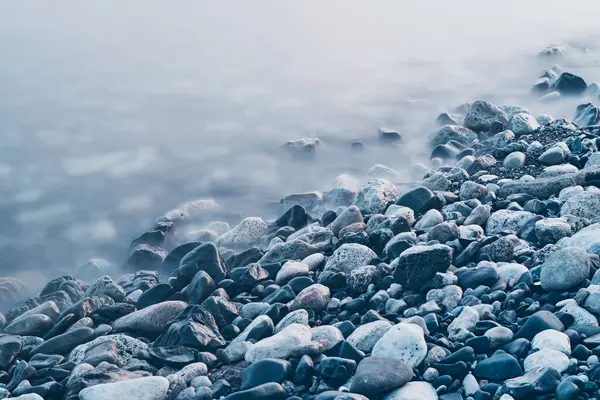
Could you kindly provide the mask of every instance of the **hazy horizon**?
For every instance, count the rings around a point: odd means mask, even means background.
[[[155,219],[183,202],[212,196],[234,214],[270,216],[265,205],[289,193],[330,188],[333,179],[344,172],[363,177],[372,165],[382,163],[406,175],[413,164],[427,161],[426,137],[432,132],[437,114],[479,97],[501,104],[519,104],[534,112],[572,119],[577,101],[542,104],[529,91],[540,72],[557,61],[536,59],[537,52],[550,43],[563,42],[588,50],[575,50],[561,63],[590,82],[600,80],[596,43],[600,30],[595,17],[600,11],[600,2],[579,0],[567,6],[561,1],[444,2],[350,1],[262,1],[185,1],[172,4],[136,1],[0,3],[0,84],[3,94],[0,99],[0,212],[5,222],[0,229],[0,275],[20,276],[30,280],[41,271],[45,279],[71,271],[91,257],[103,257],[120,264],[132,239],[150,228]],[[313,162],[301,164],[286,157],[278,147],[290,139],[326,136],[344,141],[374,137],[381,125],[401,131],[407,143],[402,149],[368,148],[361,156],[349,155],[348,148],[326,142]]]

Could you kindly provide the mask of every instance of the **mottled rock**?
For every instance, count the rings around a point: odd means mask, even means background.
[[[386,357],[401,360],[413,367],[419,366],[427,354],[427,345],[424,338],[424,332],[419,326],[409,323],[405,324],[401,323],[389,328],[384,335],[377,342],[373,348],[372,352],[372,356]]]

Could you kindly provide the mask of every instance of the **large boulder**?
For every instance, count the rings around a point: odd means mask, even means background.
[[[173,346],[177,345],[189,347],[197,349],[201,351],[215,351],[219,348],[224,347],[226,343],[224,339],[221,335],[212,314],[205,308],[199,305],[195,305],[186,308],[174,321],[170,323],[164,332],[158,337],[154,343],[155,346]]]
[[[580,77],[574,74],[567,72],[563,72],[555,83],[554,86],[557,91],[563,95],[579,95],[583,93],[587,88],[587,83]]]
[[[68,360],[76,364],[86,363],[89,360],[99,360],[101,356],[103,361],[111,360],[120,365],[125,365],[131,360],[146,354],[148,350],[148,345],[139,340],[124,334],[115,334],[113,335],[101,336],[89,342],[80,345],[74,348],[69,355]]]
[[[510,118],[507,129],[511,130],[516,136],[519,136],[533,133],[535,131],[540,128],[540,125],[535,118],[531,115],[527,113],[517,113]]]
[[[218,246],[229,247],[233,248],[238,247],[247,247],[259,241],[261,237],[267,233],[268,227],[261,217],[250,217],[243,220],[236,226],[232,229],[219,237],[216,242]]]
[[[212,243],[204,243],[188,253],[182,258],[179,266],[176,271],[176,276],[184,285],[190,282],[195,275],[201,270],[206,272],[217,283],[224,279],[227,272],[227,268],[216,246]]]
[[[562,216],[567,215],[573,215],[589,219],[593,219],[600,215],[600,190],[595,189],[593,190],[588,190],[570,197],[563,204],[560,212]]]
[[[590,273],[590,259],[586,252],[580,249],[574,248],[566,248],[557,251],[550,255],[546,261],[541,266],[540,280],[542,288],[547,291],[563,291],[571,289],[577,286],[587,279]]]
[[[452,140],[466,145],[470,144],[473,140],[477,138],[477,134],[470,129],[466,127],[455,125],[444,125],[435,132],[429,139],[430,146],[433,147],[445,144]]]
[[[508,116],[502,109],[491,103],[484,101],[475,101],[470,108],[465,117],[464,126],[478,133],[483,132],[497,133],[506,129],[508,122]]]
[[[400,196],[400,193],[396,186],[390,181],[382,179],[374,179],[370,181],[360,189],[355,200],[355,204],[364,214],[379,214],[384,212],[388,205],[392,204],[397,201]]]
[[[498,210],[490,215],[486,223],[486,232],[488,235],[497,234],[504,232],[517,233],[524,222],[534,216],[534,214],[526,211],[504,210]]]
[[[401,253],[399,257],[391,264],[395,268],[394,277],[395,282],[400,283],[404,288],[417,291],[421,289],[426,283],[431,281],[437,272],[445,272],[452,263],[453,252],[451,247],[441,244],[426,246],[415,246],[408,249]]]
[[[581,127],[593,125],[597,125],[600,121],[600,109],[591,103],[587,103],[578,105],[576,109],[576,114],[573,120],[574,123]]]

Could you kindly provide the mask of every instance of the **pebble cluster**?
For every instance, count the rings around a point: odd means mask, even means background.
[[[135,241],[125,266],[128,273],[113,281],[114,269],[103,259],[90,260],[73,274],[49,281],[36,297],[25,299],[26,285],[14,278],[0,278],[0,305],[16,305],[0,317],[0,398],[67,400],[125,399],[130,400],[299,400],[398,400],[585,399],[600,398],[600,151],[600,109],[589,102],[578,106],[573,122],[544,115],[535,117],[523,108],[476,101],[437,118],[440,127],[430,138],[432,171],[427,172],[418,186],[405,190],[393,182],[400,175],[382,164],[372,168],[371,180],[355,191],[355,178],[340,175],[330,191],[292,194],[281,200],[282,215],[273,222],[250,216],[234,227],[216,221],[182,239],[178,231],[188,218],[211,215],[220,206],[213,200],[195,201],[168,213]],[[596,87],[576,75],[548,70],[533,88],[546,98],[579,95]],[[319,140],[303,140],[286,144],[287,151],[318,152]],[[382,128],[378,138],[391,146],[401,141],[401,134]]]

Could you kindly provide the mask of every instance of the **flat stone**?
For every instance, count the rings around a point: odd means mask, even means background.
[[[489,102],[477,100],[473,103],[470,108],[465,117],[464,126],[478,133],[481,132],[485,132],[496,133],[506,129],[508,122],[508,115],[500,108]]]
[[[83,327],[62,334],[54,337],[42,343],[33,349],[30,353],[32,355],[40,353],[49,354],[67,354],[77,346],[81,344],[86,343],[94,338],[95,334],[94,330],[87,327]]]
[[[413,372],[411,367],[407,364],[399,360],[390,358],[373,356],[365,359],[359,363],[355,374],[352,379],[349,387],[350,391],[370,397],[387,393],[408,383],[413,377]],[[395,368],[389,368],[392,364]]]
[[[498,194],[500,198],[505,198],[512,194],[525,193],[539,199],[546,199],[553,195],[558,195],[562,189],[573,186],[585,184],[585,173],[579,173],[568,174],[547,178],[539,178],[532,181],[527,181],[515,180],[507,182],[502,185]]]
[[[286,400],[288,397],[288,395],[284,388],[278,383],[271,382],[249,389],[237,392],[229,395],[224,398],[224,400]]]
[[[594,190],[588,190],[572,196],[567,199],[562,206],[560,212],[561,216],[568,215],[573,215],[589,219],[594,219],[600,214],[600,191]]]
[[[50,330],[53,325],[52,321],[48,316],[41,314],[34,314],[19,318],[18,318],[3,329],[5,333],[26,336],[44,336],[44,333]]]
[[[113,322],[112,327],[114,332],[123,332],[160,333],[164,331],[168,323],[172,321],[187,307],[187,303],[180,301],[167,301],[153,305],[120,318]]]
[[[354,243],[347,243],[339,247],[327,261],[322,273],[319,277],[319,282],[324,282],[326,278],[335,273],[339,272],[343,272],[349,275],[355,268],[361,267],[369,264],[377,255],[375,252],[366,246]]]
[[[153,376],[155,377],[145,377],[127,380],[119,382],[100,384],[83,389],[79,395],[81,400],[126,399],[131,400],[164,400],[166,394],[169,388],[169,381],[163,377]]]

